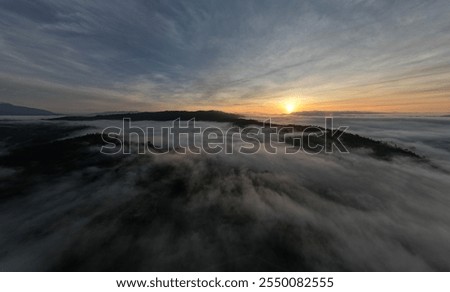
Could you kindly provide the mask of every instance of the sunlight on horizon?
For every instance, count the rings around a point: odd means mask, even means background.
[[[286,111],[289,115],[290,114],[295,111],[295,105],[292,103],[286,103],[285,106]]]

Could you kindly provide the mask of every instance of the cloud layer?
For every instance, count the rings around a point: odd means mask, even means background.
[[[340,155],[332,154],[309,155],[302,153],[291,156],[260,153],[253,155],[180,155],[176,154],[128,156],[107,164],[101,163],[104,158],[95,146],[89,151],[83,151],[83,156],[65,159],[76,166],[61,172],[51,164],[29,177],[31,186],[26,193],[0,202],[0,264],[6,270],[42,270],[223,271],[275,270],[310,271],[450,271],[450,210],[448,169],[432,156],[431,163],[404,158],[387,161],[374,159],[362,150]],[[1,169],[0,175],[8,180],[21,173],[21,169]],[[368,129],[376,129],[381,120],[375,120],[372,124],[361,122]],[[421,127],[417,127],[415,137],[420,137]],[[53,153],[52,160],[58,161],[58,155]],[[424,142],[432,140],[431,133]],[[441,138],[437,130],[436,141]]]

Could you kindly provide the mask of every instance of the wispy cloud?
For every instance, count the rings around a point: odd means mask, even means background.
[[[273,103],[294,93],[303,97],[302,103],[309,108],[329,107],[339,104],[346,109],[361,108],[362,104],[413,110],[429,99],[427,110],[440,110],[436,103],[443,100],[450,76],[450,71],[447,65],[450,61],[449,15],[450,9],[446,0],[427,1],[347,1],[338,3],[331,1],[228,1],[223,3],[202,1],[186,3],[181,1],[159,2],[137,1],[55,1],[51,0],[29,1],[4,0],[0,5],[0,60],[2,73],[14,79],[16,84],[27,85],[20,78],[35,79],[71,88],[92,88],[93,92],[100,90],[114,91],[124,102],[112,99],[107,109],[122,109],[126,101],[138,101],[126,104],[127,109],[143,108],[180,108],[196,104],[213,107],[245,103],[250,104]],[[44,93],[25,94],[18,90],[13,97],[2,92],[0,99],[18,103],[35,98],[37,103],[51,109],[62,109],[66,100],[62,98],[47,97]],[[408,107],[398,105],[409,96],[412,105]],[[93,107],[81,103],[76,110],[87,111]],[[96,98],[88,94],[86,98]],[[385,96],[382,101],[376,99]]]

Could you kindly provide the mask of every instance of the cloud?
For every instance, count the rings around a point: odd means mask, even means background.
[[[424,162],[413,161],[406,158],[385,161],[372,158],[363,151],[353,151],[349,154],[317,155],[298,154],[293,156],[259,153],[255,155],[161,155],[129,156],[106,166],[100,163],[67,171],[50,177],[34,176],[34,184],[25,196],[9,199],[0,205],[0,232],[5,235],[0,241],[0,261],[6,270],[130,270],[155,271],[294,270],[320,271],[341,270],[364,271],[449,271],[450,210],[448,172]],[[92,149],[89,162],[98,160],[98,149]],[[413,132],[403,120],[408,138]],[[363,120],[359,129],[369,128],[369,123]],[[373,129],[377,130],[377,121],[373,120]],[[431,159],[432,163],[440,164],[439,160]],[[429,126],[425,120],[424,129]]]

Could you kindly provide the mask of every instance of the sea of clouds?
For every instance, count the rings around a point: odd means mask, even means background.
[[[48,181],[37,178],[29,195],[0,203],[0,266],[2,270],[159,271],[249,271],[255,270],[303,271],[450,271],[450,177],[449,118],[377,117],[335,118],[335,125],[348,125],[351,132],[414,148],[417,153],[428,158],[427,162],[398,157],[390,161],[373,158],[367,150],[351,150],[349,154],[338,153],[311,155],[300,153],[294,155],[268,154],[262,150],[253,155],[201,154],[130,155],[122,158],[119,163],[109,168],[91,167],[59,174]],[[115,121],[81,122],[93,126],[88,132],[97,132]],[[0,180],[16,174],[15,170],[2,170]],[[307,124],[323,125],[322,118],[308,118]],[[167,123],[140,122],[141,126],[152,125],[160,127]],[[202,127],[211,124],[226,129],[230,124],[202,123]]]

